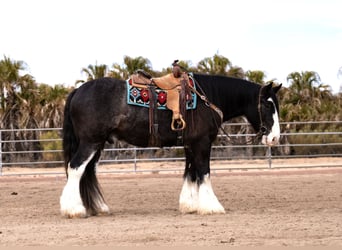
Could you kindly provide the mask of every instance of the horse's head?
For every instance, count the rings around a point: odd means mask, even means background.
[[[276,94],[279,90],[281,88],[281,84],[275,87],[272,87],[272,83],[268,84],[268,85],[261,87],[259,95],[258,106],[258,110],[260,118],[260,127],[259,132],[262,136],[261,142],[266,145],[271,146],[278,144],[280,136],[279,112],[279,104],[277,99]]]

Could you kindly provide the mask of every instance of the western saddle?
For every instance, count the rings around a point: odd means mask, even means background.
[[[186,128],[186,123],[184,119],[186,103],[186,97],[190,93],[189,82],[189,78],[187,73],[181,71],[181,67],[177,64],[178,60],[175,60],[172,65],[173,67],[172,72],[164,76],[155,78],[143,71],[139,70],[130,77],[132,85],[139,88],[148,89],[151,98],[150,105],[150,132],[152,133],[153,114],[154,104],[153,105],[154,88],[157,87],[163,90],[167,93],[167,99],[166,104],[167,108],[171,110],[173,114],[172,115],[171,129],[174,131],[180,131]]]

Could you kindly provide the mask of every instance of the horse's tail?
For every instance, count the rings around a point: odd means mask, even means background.
[[[79,141],[74,132],[74,130],[70,114],[70,104],[73,97],[76,92],[77,89],[74,89],[69,95],[66,101],[64,112],[63,133],[63,148],[64,160],[66,172],[67,172],[68,164],[70,161],[72,157],[76,152],[79,145]]]
[[[81,178],[80,183],[80,193],[83,204],[90,215],[95,215],[99,213],[105,213],[109,211],[104,210],[105,202],[100,185],[96,176],[96,164],[99,159],[101,154],[101,150],[97,150],[94,156],[87,165],[85,170]]]

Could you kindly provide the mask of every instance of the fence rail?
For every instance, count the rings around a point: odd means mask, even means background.
[[[337,166],[342,166],[342,121],[314,121],[310,122],[293,122],[281,123],[281,144],[271,149],[263,145],[246,144],[256,134],[250,133],[251,129],[248,123],[229,123],[224,124],[225,131],[228,132],[229,136],[221,132],[218,137],[212,148],[211,161],[256,160],[263,160],[268,167],[272,167],[272,162],[277,159],[315,158],[322,157],[334,157]],[[61,128],[46,128],[42,129],[0,129],[0,175],[4,175],[4,168],[19,167],[30,167],[32,168],[43,167],[47,168],[63,166]],[[106,145],[101,159],[100,164],[104,165],[126,163],[132,163],[132,167],[121,171],[145,171],[144,169],[139,169],[138,163],[147,162],[159,162],[163,161],[174,162],[184,160],[183,147],[178,146],[159,148],[154,147],[142,148],[134,147],[117,141],[114,146]],[[112,169],[114,172],[119,170]]]

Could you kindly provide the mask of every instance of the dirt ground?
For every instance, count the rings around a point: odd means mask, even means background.
[[[178,210],[178,199],[182,184],[181,173],[161,173],[99,174],[99,178],[106,200],[112,211],[112,215],[91,217],[83,219],[67,219],[60,216],[59,209],[59,198],[66,181],[64,175],[0,176],[0,246],[163,246],[342,246],[342,167],[318,167],[301,169],[240,170],[212,172],[212,185],[217,196],[226,210],[226,214],[201,216],[196,214],[180,214]]]

